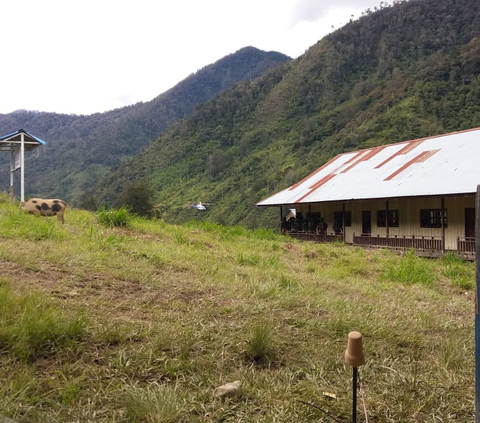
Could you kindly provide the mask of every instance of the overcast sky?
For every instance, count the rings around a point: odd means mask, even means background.
[[[277,51],[296,58],[332,30],[332,24],[337,28],[348,22],[352,14],[357,18],[362,12],[379,4],[379,0],[83,0],[1,0],[0,5],[0,49],[3,60],[0,68],[0,113],[8,113],[20,109],[75,114],[88,114],[105,111],[142,101],[151,100],[194,72],[243,47],[251,46],[268,51]]]

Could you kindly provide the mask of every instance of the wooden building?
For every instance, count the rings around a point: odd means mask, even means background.
[[[480,127],[468,130],[340,154],[297,183],[258,203],[257,206],[275,206],[280,208],[280,219],[290,210],[295,208],[296,220],[282,221],[282,228],[296,238],[320,242],[340,241],[355,245],[401,249],[414,249],[426,255],[439,255],[447,251],[454,251],[469,258],[475,255],[475,195],[480,179],[480,166],[476,159],[480,157]]]

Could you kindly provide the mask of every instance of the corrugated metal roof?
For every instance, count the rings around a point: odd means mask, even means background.
[[[307,203],[405,197],[475,193],[480,180],[480,127],[469,130],[393,144],[338,155],[298,183],[258,203],[258,206],[288,205]]]
[[[0,136],[0,142],[5,141],[20,141],[20,134],[22,133],[26,135],[27,136],[24,136],[25,141],[36,142],[42,145],[46,145],[46,142],[37,137],[22,129],[20,129],[4,136]],[[18,140],[17,138],[16,136],[18,136]]]

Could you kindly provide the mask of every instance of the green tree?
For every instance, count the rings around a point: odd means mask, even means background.
[[[131,212],[144,217],[153,217],[154,201],[153,203],[154,191],[146,182],[138,182],[140,183],[133,184],[127,187],[123,193],[118,196],[114,204],[115,209],[124,206],[126,206]]]

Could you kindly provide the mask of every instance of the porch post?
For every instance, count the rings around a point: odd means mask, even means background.
[[[389,202],[390,201],[386,200],[386,236],[388,239],[389,235]],[[387,242],[388,244],[388,241]]]
[[[480,185],[477,186],[475,206],[476,206],[475,219],[476,223],[475,227],[476,259],[475,257],[476,270],[476,285],[475,308],[475,361],[476,365],[475,380],[475,423],[480,423],[480,319],[478,307],[480,300],[480,247],[479,243],[480,239]]]
[[[444,222],[445,218],[445,199],[443,196],[441,199],[441,222],[442,234],[441,238],[442,248],[442,253],[445,253],[445,226]]]
[[[345,243],[346,236],[345,233],[346,229],[345,228],[345,202],[343,202],[342,205],[342,224],[343,242]]]
[[[284,232],[283,231],[282,222],[283,224],[282,208],[282,206],[279,206],[279,210],[280,224],[280,233]]]

